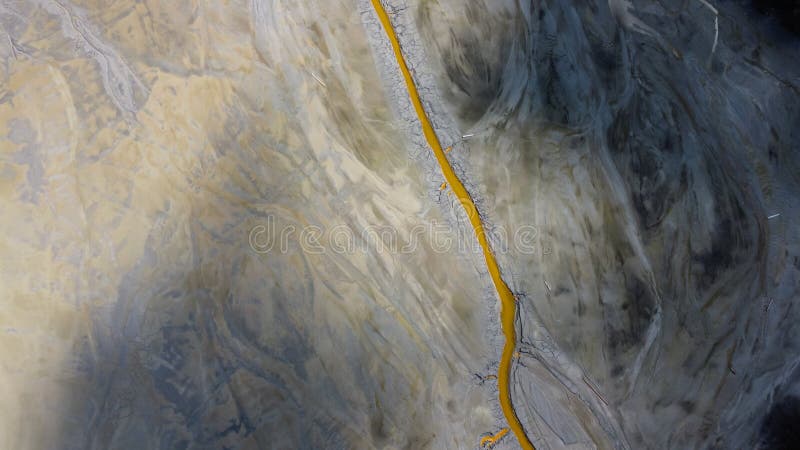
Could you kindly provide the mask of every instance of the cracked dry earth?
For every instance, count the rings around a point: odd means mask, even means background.
[[[0,5],[0,407],[0,449],[432,449],[521,448],[498,398],[504,334],[499,295],[465,208],[426,140],[390,42],[370,0],[1,0]],[[791,449],[800,408],[799,293],[800,281],[800,42],[796,6],[775,0],[641,0],[382,0],[421,100],[454,173],[470,194],[503,279],[515,297],[514,349],[508,385],[515,415],[535,449]]]

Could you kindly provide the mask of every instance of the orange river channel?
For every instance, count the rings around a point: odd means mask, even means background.
[[[500,406],[507,422],[523,449],[528,450],[535,450],[514,410],[510,394],[510,372],[516,344],[515,316],[516,312],[516,299],[502,278],[499,268],[484,231],[484,227],[472,198],[451,167],[422,103],[414,81],[404,58],[400,44],[389,17],[380,0],[371,0],[373,7],[377,14],[391,44],[398,64],[406,83],[408,93],[422,127],[424,135],[435,156],[447,183],[466,212],[477,239],[482,249],[487,267],[501,302],[501,325],[505,340],[497,374]],[[509,431],[504,429],[493,436],[484,438],[481,442],[481,446],[492,445]]]

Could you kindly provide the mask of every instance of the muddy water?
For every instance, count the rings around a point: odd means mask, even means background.
[[[0,7],[3,34],[0,102],[2,233],[0,344],[2,348],[0,442],[2,448],[469,448],[496,426],[491,395],[475,378],[489,373],[485,287],[477,274],[478,256],[443,247],[441,241],[458,237],[435,202],[437,192],[409,157],[409,146],[384,94],[358,9],[348,2],[42,2],[4,2]]]
[[[0,354],[0,443],[3,448],[434,448],[519,447],[500,399],[509,397],[521,427],[536,448],[751,448],[780,438],[781,419],[796,402],[798,263],[798,65],[796,37],[745,2],[552,1],[384,2],[441,151],[431,153],[390,46],[369,1],[165,1],[17,0],[0,3]],[[472,199],[498,266],[493,272],[460,201],[456,176]],[[500,274],[517,301],[514,326],[501,326],[495,275]],[[454,171],[446,178],[439,162],[443,153]],[[509,362],[505,344],[516,345]]]
[[[514,247],[497,257],[510,288],[526,298],[520,304],[520,361],[512,391],[518,415],[537,446],[551,448],[750,448],[770,438],[762,432],[762,420],[775,404],[790,404],[796,393],[797,336],[790,325],[796,314],[798,267],[787,262],[798,260],[797,206],[798,170],[798,91],[797,38],[768,16],[758,15],[748,2],[683,2],[676,6],[658,2],[440,2],[418,2],[411,22],[427,55],[416,68],[421,78],[431,77],[440,94],[439,113],[452,117],[459,134],[468,136],[455,148],[488,221],[513,229],[533,224],[538,244],[526,252]]]

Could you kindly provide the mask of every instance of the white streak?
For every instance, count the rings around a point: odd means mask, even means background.
[[[715,17],[714,24],[715,34],[713,43],[711,53],[709,57],[709,64],[710,64],[718,44],[719,32],[718,20],[719,14],[718,10],[712,5],[705,0],[697,0],[702,4],[714,13]]]
[[[327,88],[326,84],[313,72],[310,72],[312,76],[322,87]]]

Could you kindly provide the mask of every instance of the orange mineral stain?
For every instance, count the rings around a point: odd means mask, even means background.
[[[440,190],[444,190],[446,187],[446,182],[443,182],[440,186]]]
[[[491,250],[482,222],[472,198],[451,167],[439,140],[423,106],[415,84],[402,52],[399,41],[386,11],[379,0],[371,0],[374,9],[392,46],[394,54],[405,81],[408,93],[422,127],[424,135],[433,152],[446,180],[465,211],[483,252],[488,271],[498,294],[501,304],[501,325],[505,340],[497,374],[500,406],[508,424],[524,450],[535,450],[514,410],[510,394],[510,375],[513,356],[516,344],[516,334],[514,321],[516,312],[516,299],[502,278],[499,267]],[[498,435],[507,433],[509,429],[503,429]]]
[[[481,448],[491,448],[501,439],[508,433],[509,429],[507,428],[502,428],[499,432],[492,436],[485,436],[480,440],[480,444]]]

